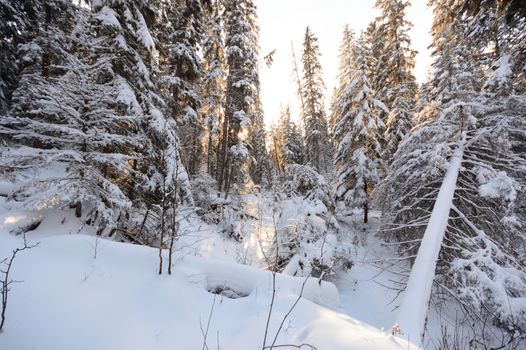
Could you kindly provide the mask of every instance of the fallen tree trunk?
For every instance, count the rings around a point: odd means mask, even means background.
[[[404,339],[419,345],[423,338],[436,267],[440,251],[447,227],[455,193],[457,180],[461,167],[466,141],[466,136],[464,132],[451,158],[426,229],[406,287],[403,301],[399,308],[397,321],[393,328],[393,333],[400,333]]]

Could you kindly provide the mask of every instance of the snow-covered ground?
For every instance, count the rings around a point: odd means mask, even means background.
[[[382,266],[382,259],[389,253],[374,236],[378,228],[379,214],[372,211],[369,224],[365,225],[361,222],[361,214],[342,219],[343,234],[350,235],[355,244],[352,256],[353,266],[349,271],[339,274],[336,284],[341,296],[341,307],[346,313],[377,327],[389,331],[393,325],[396,317],[395,307],[398,303],[394,302],[397,292],[387,287],[394,285],[392,281],[398,277],[391,272],[392,267]]]
[[[231,258],[231,245],[205,225],[195,228],[200,233],[181,240],[173,275],[157,275],[158,258],[156,249],[95,238],[87,227],[82,228],[73,216],[56,211],[42,213],[44,220],[36,230],[27,233],[28,241],[40,244],[31,250],[21,252],[13,264],[12,279],[22,281],[11,285],[5,329],[0,335],[0,350],[142,349],[178,349],[182,350],[205,349],[246,350],[262,348],[272,291],[272,274],[261,269],[236,263],[237,258]],[[357,349],[411,349],[415,347],[371,325],[391,324],[391,319],[380,321],[381,311],[352,308],[352,298],[363,305],[373,305],[365,300],[384,297],[365,293],[340,296],[334,284],[313,279],[307,282],[301,299],[285,322],[275,345],[293,345],[310,344],[320,350]],[[271,345],[281,322],[299,296],[304,279],[278,274],[275,300],[268,334],[267,346]],[[13,229],[27,224],[35,215],[8,206],[0,201],[0,258],[8,257],[12,249],[22,245],[22,237],[9,234]],[[246,244],[249,258],[259,254],[251,248],[250,238]],[[212,294],[209,290],[224,291],[220,294]],[[359,316],[354,318],[344,312]]]

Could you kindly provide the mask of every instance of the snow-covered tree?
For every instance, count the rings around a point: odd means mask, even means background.
[[[456,187],[452,202],[446,203],[444,208],[449,214],[444,240],[441,246],[435,282],[470,308],[471,316],[476,318],[482,312],[486,313],[499,324],[524,329],[524,309],[513,300],[526,296],[526,274],[521,262],[524,256],[524,238],[519,232],[524,222],[524,214],[520,206],[520,199],[523,194],[524,164],[525,158],[513,150],[513,134],[524,128],[524,122],[519,116],[526,106],[524,99],[511,98],[488,104],[487,100],[471,100],[468,104],[457,100],[442,111],[437,119],[417,129],[403,142],[385,181],[377,192],[381,197],[389,224],[383,229],[388,240],[400,242],[400,250],[409,256],[414,255],[427,225],[446,171],[456,149],[463,148],[457,183],[450,185]]]
[[[390,161],[400,142],[412,127],[412,122],[414,111],[417,86],[412,70],[415,64],[414,59],[416,52],[411,49],[411,43],[409,32],[412,24],[406,20],[405,11],[409,5],[409,1],[403,0],[377,0],[375,6],[381,13],[375,22],[371,35],[367,36],[371,52],[369,57],[375,57],[370,60],[371,72],[371,84],[376,93],[376,97],[386,105],[388,112],[383,113],[382,118],[386,126],[384,133],[385,145],[382,151],[384,160]]]
[[[278,267],[283,273],[296,276],[318,276],[322,279],[346,266],[346,252],[339,239],[338,232],[338,224],[333,215],[335,207],[333,200],[333,192],[329,183],[311,167],[297,164],[291,164],[286,167],[284,181],[280,186],[280,192],[276,191],[278,215],[274,218],[277,231],[276,239],[270,250],[274,255]]]
[[[247,167],[250,154],[248,147],[248,129],[251,124],[254,111],[257,101],[259,90],[258,59],[258,28],[256,22],[256,8],[251,0],[236,1],[228,0],[224,2],[225,10],[225,53],[228,65],[225,116],[221,130],[220,158],[218,170],[218,187],[227,197],[232,184],[240,184],[247,180]]]
[[[518,1],[489,1],[485,0],[469,1],[464,0],[456,3],[456,11],[467,20],[467,28],[466,33],[479,54],[478,58],[479,64],[486,72],[484,86],[486,90],[499,91],[503,93],[515,92],[521,94],[526,91],[526,79],[524,71],[526,64],[525,41],[526,37],[525,30],[526,26],[525,22],[526,14],[525,6]]]
[[[89,45],[87,11],[63,2],[48,2],[44,8],[44,25],[41,32],[20,48],[21,60],[26,67],[23,71],[17,88],[13,94],[13,106],[9,113],[1,119],[0,132],[7,141],[8,147],[2,149],[3,166],[9,178],[21,181],[20,187],[12,194],[14,199],[22,201],[31,208],[42,208],[54,206],[75,206],[77,215],[89,223],[97,226],[99,234],[113,234],[119,220],[131,208],[131,202],[125,193],[129,190],[129,164],[134,158],[134,149],[141,143],[136,132],[137,124],[121,109],[122,97],[119,93],[120,80],[112,80],[108,62],[96,59]],[[28,171],[35,171],[34,178],[28,181],[21,180]],[[50,14],[62,9],[64,15],[60,20]],[[80,18],[76,24],[74,18]]]
[[[290,113],[285,113],[283,121],[284,139],[283,156],[286,164],[304,164],[305,155],[304,154],[304,147],[302,141],[303,136],[302,135],[299,125],[290,118]]]
[[[198,90],[202,68],[198,50],[204,31],[204,21],[205,11],[200,0],[174,1],[170,2],[160,1],[157,5],[157,17],[152,29],[157,42],[156,48],[158,57],[158,76],[156,80],[165,105],[162,110],[165,115],[175,119],[177,123],[177,132],[180,142],[183,163],[191,176],[199,170],[203,156],[201,141],[204,125],[202,118],[198,111],[202,102]]]
[[[253,182],[257,184],[270,183],[271,172],[270,167],[270,158],[267,152],[266,139],[267,138],[264,120],[264,111],[259,96],[259,90],[255,97],[255,101],[253,109],[251,113],[251,126],[248,132],[248,141],[251,158],[249,169],[249,173]]]
[[[339,88],[339,98],[336,104],[335,113],[337,117],[334,135],[336,150],[334,161],[334,166],[336,186],[336,199],[350,206],[364,208],[364,222],[368,222],[369,199],[371,191],[380,179],[381,162],[380,157],[380,139],[379,132],[383,129],[383,124],[379,116],[379,110],[385,109],[384,105],[374,97],[374,92],[371,88],[367,74],[367,51],[362,38],[352,42],[350,32],[346,31],[344,35],[344,42],[341,53],[341,81],[344,85]],[[349,78],[344,78],[344,74],[349,74]]]
[[[286,106],[282,111],[277,125],[271,133],[271,141],[270,156],[278,170],[283,173],[287,165],[296,164],[303,164],[304,155],[303,146],[303,137],[299,129],[299,127],[291,118],[291,113],[290,106]]]
[[[220,4],[217,0],[206,13],[206,31],[203,42],[203,76],[201,80],[200,89],[203,100],[201,111],[206,132],[205,136],[206,166],[207,171],[212,177],[217,179],[217,172],[219,159],[219,134],[221,122],[224,117],[226,65],[224,53],[223,24],[221,14]]]
[[[320,52],[317,39],[308,26],[305,31],[303,46],[302,63],[303,68],[302,91],[301,96],[304,104],[305,134],[305,151],[306,163],[310,165],[320,172],[325,174],[329,169],[329,160],[328,127],[324,103],[324,93],[325,87],[322,75],[322,68],[320,62]]]
[[[284,142],[283,131],[281,125],[281,120],[283,119],[284,111],[282,108],[280,119],[278,122],[272,125],[269,135],[270,139],[269,150],[269,155],[274,167],[278,173],[284,173],[285,163],[284,158],[282,152],[284,146]]]
[[[92,22],[95,29],[96,54],[102,59],[111,62],[111,71],[121,82],[119,94],[126,107],[126,111],[138,126],[137,132],[143,139],[142,146],[135,150],[138,155],[131,163],[132,175],[130,179],[130,186],[127,196],[138,203],[132,219],[147,223],[141,226],[141,231],[148,231],[156,237],[160,233],[161,237],[167,229],[166,223],[167,203],[174,203],[178,194],[185,198],[190,198],[188,178],[180,158],[176,121],[163,114],[164,102],[157,91],[155,71],[160,56],[154,40],[155,8],[147,2],[100,0],[92,3]],[[171,198],[166,198],[166,193],[171,193]]]
[[[342,102],[343,96],[347,93],[350,86],[354,70],[352,52],[352,48],[354,37],[353,31],[352,31],[347,24],[344,28],[342,41],[340,45],[338,60],[339,59],[338,83],[332,94],[331,101],[331,112],[329,125],[330,127],[331,139],[336,143],[335,135],[336,125],[342,112]]]
[[[12,107],[7,115],[1,119],[0,131],[9,146],[2,149],[4,167],[15,180],[31,169],[38,169],[34,181],[24,182],[12,196],[35,208],[74,206],[77,214],[87,223],[96,226],[99,234],[116,236],[151,245],[157,238],[160,226],[164,233],[166,215],[177,198],[191,199],[186,172],[180,161],[175,121],[164,117],[161,110],[165,104],[157,90],[154,78],[159,57],[151,32],[155,19],[155,9],[145,2],[125,1],[93,1],[90,8],[75,5],[72,1],[46,1],[39,16],[42,24],[37,26],[31,40],[19,47],[19,53],[23,68],[17,87],[12,96]]]
[[[42,19],[42,3],[39,1],[33,1],[8,0],[0,2],[0,113],[4,112],[9,108],[11,95],[17,84],[19,76],[18,74],[24,63],[17,60],[18,56],[17,50],[19,45],[26,43],[35,34],[34,29],[38,28],[38,24]]]
[[[526,100],[523,96],[505,95],[497,91],[490,93],[481,91],[481,67],[477,65],[477,45],[469,34],[469,22],[457,17],[459,9],[442,1],[435,1],[434,45],[435,69],[427,104],[421,113],[430,113],[404,140],[395,154],[393,163],[377,192],[387,221],[382,233],[390,242],[398,242],[400,253],[411,259],[420,247],[432,247],[438,261],[426,265],[425,278],[411,276],[408,288],[414,288],[429,280],[460,303],[471,319],[483,324],[486,317],[490,318],[496,326],[508,330],[513,338],[514,331],[523,331],[526,324],[526,310],[518,300],[526,296],[526,273],[523,263],[525,247],[524,237],[518,228],[524,225],[525,215],[523,207],[525,158],[519,146],[524,137],[524,119],[519,116],[525,112]],[[427,306],[426,299],[422,299],[424,306],[415,308],[415,318],[425,320]],[[402,307],[402,328],[408,324],[407,307]],[[444,228],[428,237],[423,232]],[[430,291],[424,291],[420,288],[417,292],[429,298]],[[409,326],[409,332],[424,326],[420,323],[415,327]],[[434,253],[427,256],[427,261],[433,261]],[[414,295],[414,289],[406,291],[407,295]],[[414,340],[423,334],[411,334]],[[449,192],[450,196],[444,200],[444,192]],[[431,253],[418,251],[418,256]]]

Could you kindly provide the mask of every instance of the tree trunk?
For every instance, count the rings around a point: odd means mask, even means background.
[[[367,190],[368,184],[366,178],[364,181],[364,190],[366,197],[366,198],[363,209],[364,217],[364,222],[365,224],[368,223],[368,213],[369,209],[368,204],[368,200],[367,198],[368,194]]]
[[[82,216],[82,205],[81,201],[77,201],[75,205],[75,215],[78,219],[79,218]]]
[[[169,249],[168,264],[168,274],[171,275],[172,269],[172,258],[175,239],[178,231],[177,212],[178,205],[177,200],[178,187],[178,183],[176,180],[173,192],[174,192],[172,204],[172,226]],[[179,165],[176,166],[176,171],[175,176],[177,180],[179,176]]]
[[[161,230],[160,234],[159,251],[158,250],[159,258],[159,267],[158,274],[161,275],[163,270],[163,258],[162,253],[164,241],[165,222],[166,208],[166,190],[165,185],[163,180],[162,198],[161,209],[161,225],[160,230]]]
[[[218,191],[221,192],[223,187],[223,182],[225,173],[225,169],[227,166],[228,159],[227,150],[228,139],[229,127],[228,116],[225,115],[223,124],[222,137],[220,155],[221,160],[220,165],[218,171]]]
[[[419,346],[423,338],[436,267],[440,251],[447,227],[455,193],[457,180],[461,167],[466,139],[466,135],[462,132],[462,137],[451,159],[435,203],[407,284],[403,301],[399,308],[397,321],[393,328],[394,333],[401,332],[405,338]]]
[[[208,136],[207,155],[207,171],[210,176],[215,177],[216,174],[213,170],[212,164],[213,146],[213,140],[212,127],[210,127],[208,131]]]

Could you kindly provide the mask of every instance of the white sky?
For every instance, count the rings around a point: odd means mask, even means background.
[[[293,110],[293,116],[297,119],[298,109],[296,91],[292,75],[291,41],[293,41],[296,53],[296,59],[300,59],[305,28],[307,24],[318,38],[322,56],[321,60],[325,83],[327,88],[325,104],[327,109],[332,91],[335,84],[338,67],[338,53],[344,26],[347,24],[358,34],[379,14],[374,7],[375,0],[255,0],[258,10],[260,33],[261,57],[275,49],[274,62],[270,69],[262,63],[260,74],[262,99],[267,126],[279,118],[281,105],[290,104]],[[418,50],[417,63],[414,73],[419,82],[424,82],[430,62],[430,55],[427,48],[431,42],[429,33],[433,18],[431,10],[426,7],[427,0],[411,0],[412,6],[408,10],[407,17],[414,25],[411,32],[413,49]]]

